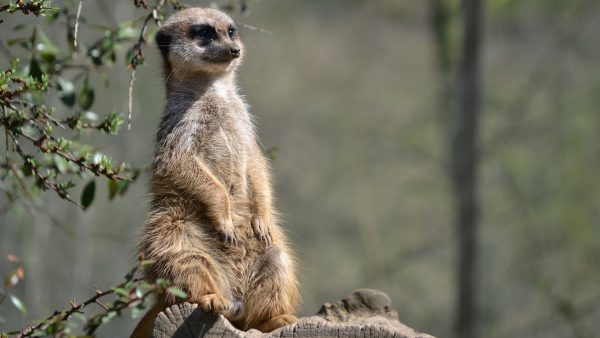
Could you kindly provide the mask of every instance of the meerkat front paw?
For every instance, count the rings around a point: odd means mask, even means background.
[[[218,222],[216,229],[222,236],[225,241],[226,242],[233,245],[237,245],[238,240],[234,230],[235,228],[233,221],[231,217],[223,219],[222,220]]]
[[[272,236],[270,232],[270,221],[265,217],[256,215],[252,217],[251,224],[253,231],[255,235],[260,241],[266,245],[270,245],[272,242]]]

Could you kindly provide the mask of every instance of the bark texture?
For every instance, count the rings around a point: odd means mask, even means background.
[[[215,337],[230,338],[248,338],[259,337],[263,338],[288,337],[385,337],[408,338],[433,338],[432,336],[418,332],[402,324],[398,320],[397,312],[392,308],[390,298],[385,294],[376,290],[366,289],[360,289],[352,293],[343,299],[335,303],[324,303],[316,316],[300,318],[298,323],[280,328],[270,333],[264,333],[254,330],[245,332],[238,330],[222,316],[201,311],[195,304],[185,303],[173,306],[160,313],[155,323],[152,338],[158,338],[174,337],[179,338]]]

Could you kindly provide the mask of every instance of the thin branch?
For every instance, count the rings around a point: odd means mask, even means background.
[[[240,22],[238,22],[238,26],[239,25],[253,31],[258,31],[258,32],[271,35],[272,33],[271,31],[254,26]]]
[[[150,20],[158,21],[157,9],[155,8],[146,16],[141,29],[140,34],[136,43],[133,48],[134,50],[134,54],[132,59],[129,64],[132,69],[132,71],[128,91],[128,130],[131,130],[132,104],[133,106],[133,87],[136,79],[135,74],[138,63],[138,58],[143,58],[142,45],[145,41],[144,37]]]
[[[136,69],[135,66],[132,70],[128,91],[128,119],[127,126],[128,130],[131,130],[132,108],[133,100],[133,87],[136,79],[135,75]]]
[[[77,51],[77,40],[79,25],[80,18],[82,7],[83,0],[80,0],[78,6],[75,22],[74,35],[73,42],[75,51]]]
[[[97,299],[95,302],[97,304],[101,307],[106,311],[109,311],[109,308],[105,305],[102,303]]]

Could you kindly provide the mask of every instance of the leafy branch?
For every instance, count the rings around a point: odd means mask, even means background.
[[[13,13],[19,11],[26,15],[30,13],[34,14],[36,16],[44,15],[50,13],[56,9],[49,6],[50,1],[48,0],[28,1],[18,0],[14,3],[4,4],[0,3],[0,12],[6,11],[9,13]]]
[[[103,66],[112,65],[116,60],[116,54],[121,44],[132,40],[135,35],[135,30],[131,23],[124,23],[115,28],[109,28],[80,55],[77,51],[76,36],[81,14],[81,6],[77,6],[77,13],[75,17],[69,7],[50,9],[48,1],[19,1],[6,5],[0,4],[0,12],[14,13],[18,11],[46,17],[51,25],[63,17],[66,21],[68,45],[72,47],[70,53],[64,52],[45,35],[40,25],[34,26],[29,37],[19,37],[8,40],[9,47],[19,53],[15,48],[22,47],[20,55],[28,60],[23,66],[19,58],[13,58],[8,66],[0,72],[0,125],[4,130],[6,151],[5,162],[0,164],[0,180],[20,180],[18,185],[4,185],[24,190],[28,189],[25,180],[31,176],[34,188],[53,191],[60,197],[76,204],[68,193],[76,184],[76,180],[90,175],[106,177],[109,181],[109,187],[115,182],[123,181],[130,182],[138,176],[140,170],[125,164],[114,165],[109,157],[95,150],[93,146],[81,143],[79,139],[82,132],[97,131],[115,135],[123,122],[122,115],[115,112],[108,113],[103,118],[88,110],[94,105],[95,93],[93,85],[93,74],[103,72]],[[49,108],[45,103],[58,95],[64,106],[59,113],[55,107]],[[75,70],[78,74],[71,80],[65,76],[67,70]],[[23,26],[17,25],[14,30],[17,35]],[[80,82],[78,92],[75,84],[76,80]],[[6,194],[15,195],[14,191],[5,191]]]
[[[92,296],[80,303],[73,300],[69,302],[69,308],[57,311],[38,323],[19,330],[6,333],[0,333],[0,337],[10,337],[21,338],[30,337],[57,336],[76,337],[72,332],[77,328],[72,318],[79,319],[86,336],[93,336],[97,329],[102,325],[121,315],[123,311],[131,309],[136,315],[146,309],[145,300],[153,295],[169,292],[172,296],[183,298],[187,297],[184,291],[172,286],[171,282],[164,280],[158,280],[153,283],[144,282],[140,275],[144,267],[151,262],[140,260],[139,265],[130,271],[125,277],[125,281],[109,289],[103,291],[97,288]],[[85,316],[87,308],[92,305],[96,305],[102,311],[94,315]]]

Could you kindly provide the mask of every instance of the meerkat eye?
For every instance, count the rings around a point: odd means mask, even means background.
[[[188,34],[191,39],[200,38],[204,39],[205,40],[211,40],[216,38],[217,36],[215,29],[211,26],[207,24],[202,24],[200,25],[192,25],[189,30],[189,34]]]
[[[237,31],[235,27],[231,26],[230,26],[228,30],[228,34],[231,39],[233,39],[236,35]]]

